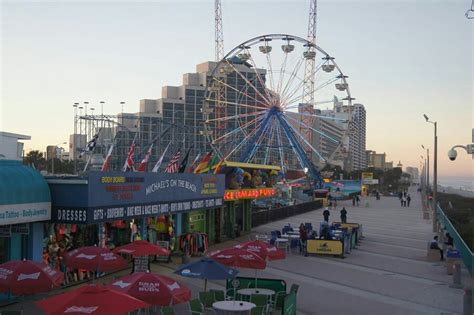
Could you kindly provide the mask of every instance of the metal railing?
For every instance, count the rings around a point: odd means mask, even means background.
[[[442,209],[438,203],[437,208],[438,220],[452,237],[457,250],[459,250],[462,259],[464,264],[468,270],[471,275],[473,275],[474,259],[474,255],[468,246],[461,237],[451,222]]]

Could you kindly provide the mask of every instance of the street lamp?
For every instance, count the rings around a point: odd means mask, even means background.
[[[433,176],[433,196],[432,200],[433,210],[433,232],[437,232],[437,122],[435,121],[430,121],[428,116],[425,113],[424,115],[425,121],[434,125],[434,155]]]
[[[428,191],[430,187],[429,176],[429,167],[430,163],[429,156],[429,148],[425,148],[424,145],[421,145],[422,149],[426,149],[426,158],[425,162],[426,168],[426,187],[428,187]]]
[[[52,160],[52,174],[54,174],[55,173],[54,168],[54,161],[57,155],[56,148],[57,150],[58,146],[62,144],[63,145],[68,143],[66,142],[62,142],[57,144],[54,146],[54,154]]]

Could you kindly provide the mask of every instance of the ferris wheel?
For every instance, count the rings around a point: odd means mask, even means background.
[[[300,37],[282,34],[271,34],[257,37],[244,42],[233,49],[220,61],[216,63],[209,76],[203,107],[204,125],[204,132],[214,151],[223,159],[249,163],[279,165],[284,173],[288,167],[302,167],[315,178],[320,176],[315,165],[322,167],[326,163],[347,158],[348,150],[348,136],[351,130],[352,110],[352,101],[346,76],[337,65],[333,57],[319,47]],[[315,59],[313,104],[303,103],[305,83],[305,62],[307,58]],[[303,136],[309,129],[311,137]]]

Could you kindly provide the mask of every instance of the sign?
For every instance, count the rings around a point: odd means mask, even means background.
[[[11,233],[14,233],[28,235],[29,233],[29,224],[14,224],[16,225],[11,225]]]
[[[23,223],[35,222],[42,221],[46,221],[51,219],[51,202],[42,202],[38,203],[11,204],[0,205],[0,225]]]
[[[365,185],[374,185],[379,184],[379,180],[377,179],[362,179],[362,184]]]
[[[132,173],[110,172],[91,172],[86,183],[79,185],[62,185],[58,184],[50,185],[53,199],[55,205],[52,210],[51,221],[59,223],[93,224],[101,222],[130,219],[135,218],[209,209],[223,206],[223,200],[225,185],[225,175],[177,173]]]
[[[0,237],[11,237],[11,227],[10,225],[6,225],[4,226],[0,226]]]
[[[307,240],[307,252],[310,253],[318,254],[333,255],[343,255],[343,243],[337,240]]]
[[[250,189],[230,190],[225,190],[224,196],[224,200],[227,201],[237,200],[244,199],[255,199],[271,197],[275,196],[277,192],[275,188],[258,188],[254,189]]]
[[[225,175],[201,174],[177,173],[144,173],[98,172],[90,172],[88,180],[88,198],[89,206],[118,205],[135,204],[139,202],[144,204],[149,203],[166,202],[186,200],[195,200],[220,197],[224,196],[225,180]]]
[[[366,180],[373,179],[373,173],[371,172],[363,172],[362,171],[361,176],[362,181],[368,179]]]
[[[287,294],[284,300],[283,309],[283,315],[296,315],[296,293],[294,292],[289,292],[291,293]]]
[[[134,268],[134,272],[148,272],[149,270],[149,257],[147,256],[137,256],[139,257],[134,257],[134,262],[133,266]]]

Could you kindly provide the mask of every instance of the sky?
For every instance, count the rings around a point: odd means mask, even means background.
[[[162,85],[181,85],[182,74],[195,71],[196,64],[214,59],[214,1],[66,1],[57,2],[1,0],[1,87],[0,130],[33,136],[25,145],[26,150],[35,149],[44,151],[46,146],[64,142],[73,131],[73,103],[87,101],[98,109],[100,100],[105,102],[104,112],[116,113],[121,111],[120,101],[125,101],[125,112],[138,112],[140,99],[160,97]],[[457,161],[450,162],[446,152],[454,145],[471,143],[471,133],[474,123],[474,20],[465,19],[464,14],[471,4],[470,0],[435,1],[431,0],[392,1],[322,0],[318,2],[317,43],[334,57],[348,78],[352,95],[367,108],[367,149],[387,153],[387,160],[419,168],[424,144],[433,153],[433,125],[426,123],[423,114],[438,122],[438,171],[440,177],[455,176],[474,178],[474,159],[459,149]],[[230,1],[222,0],[222,8],[225,52],[255,36],[272,33],[284,33],[306,37],[310,1]]]

